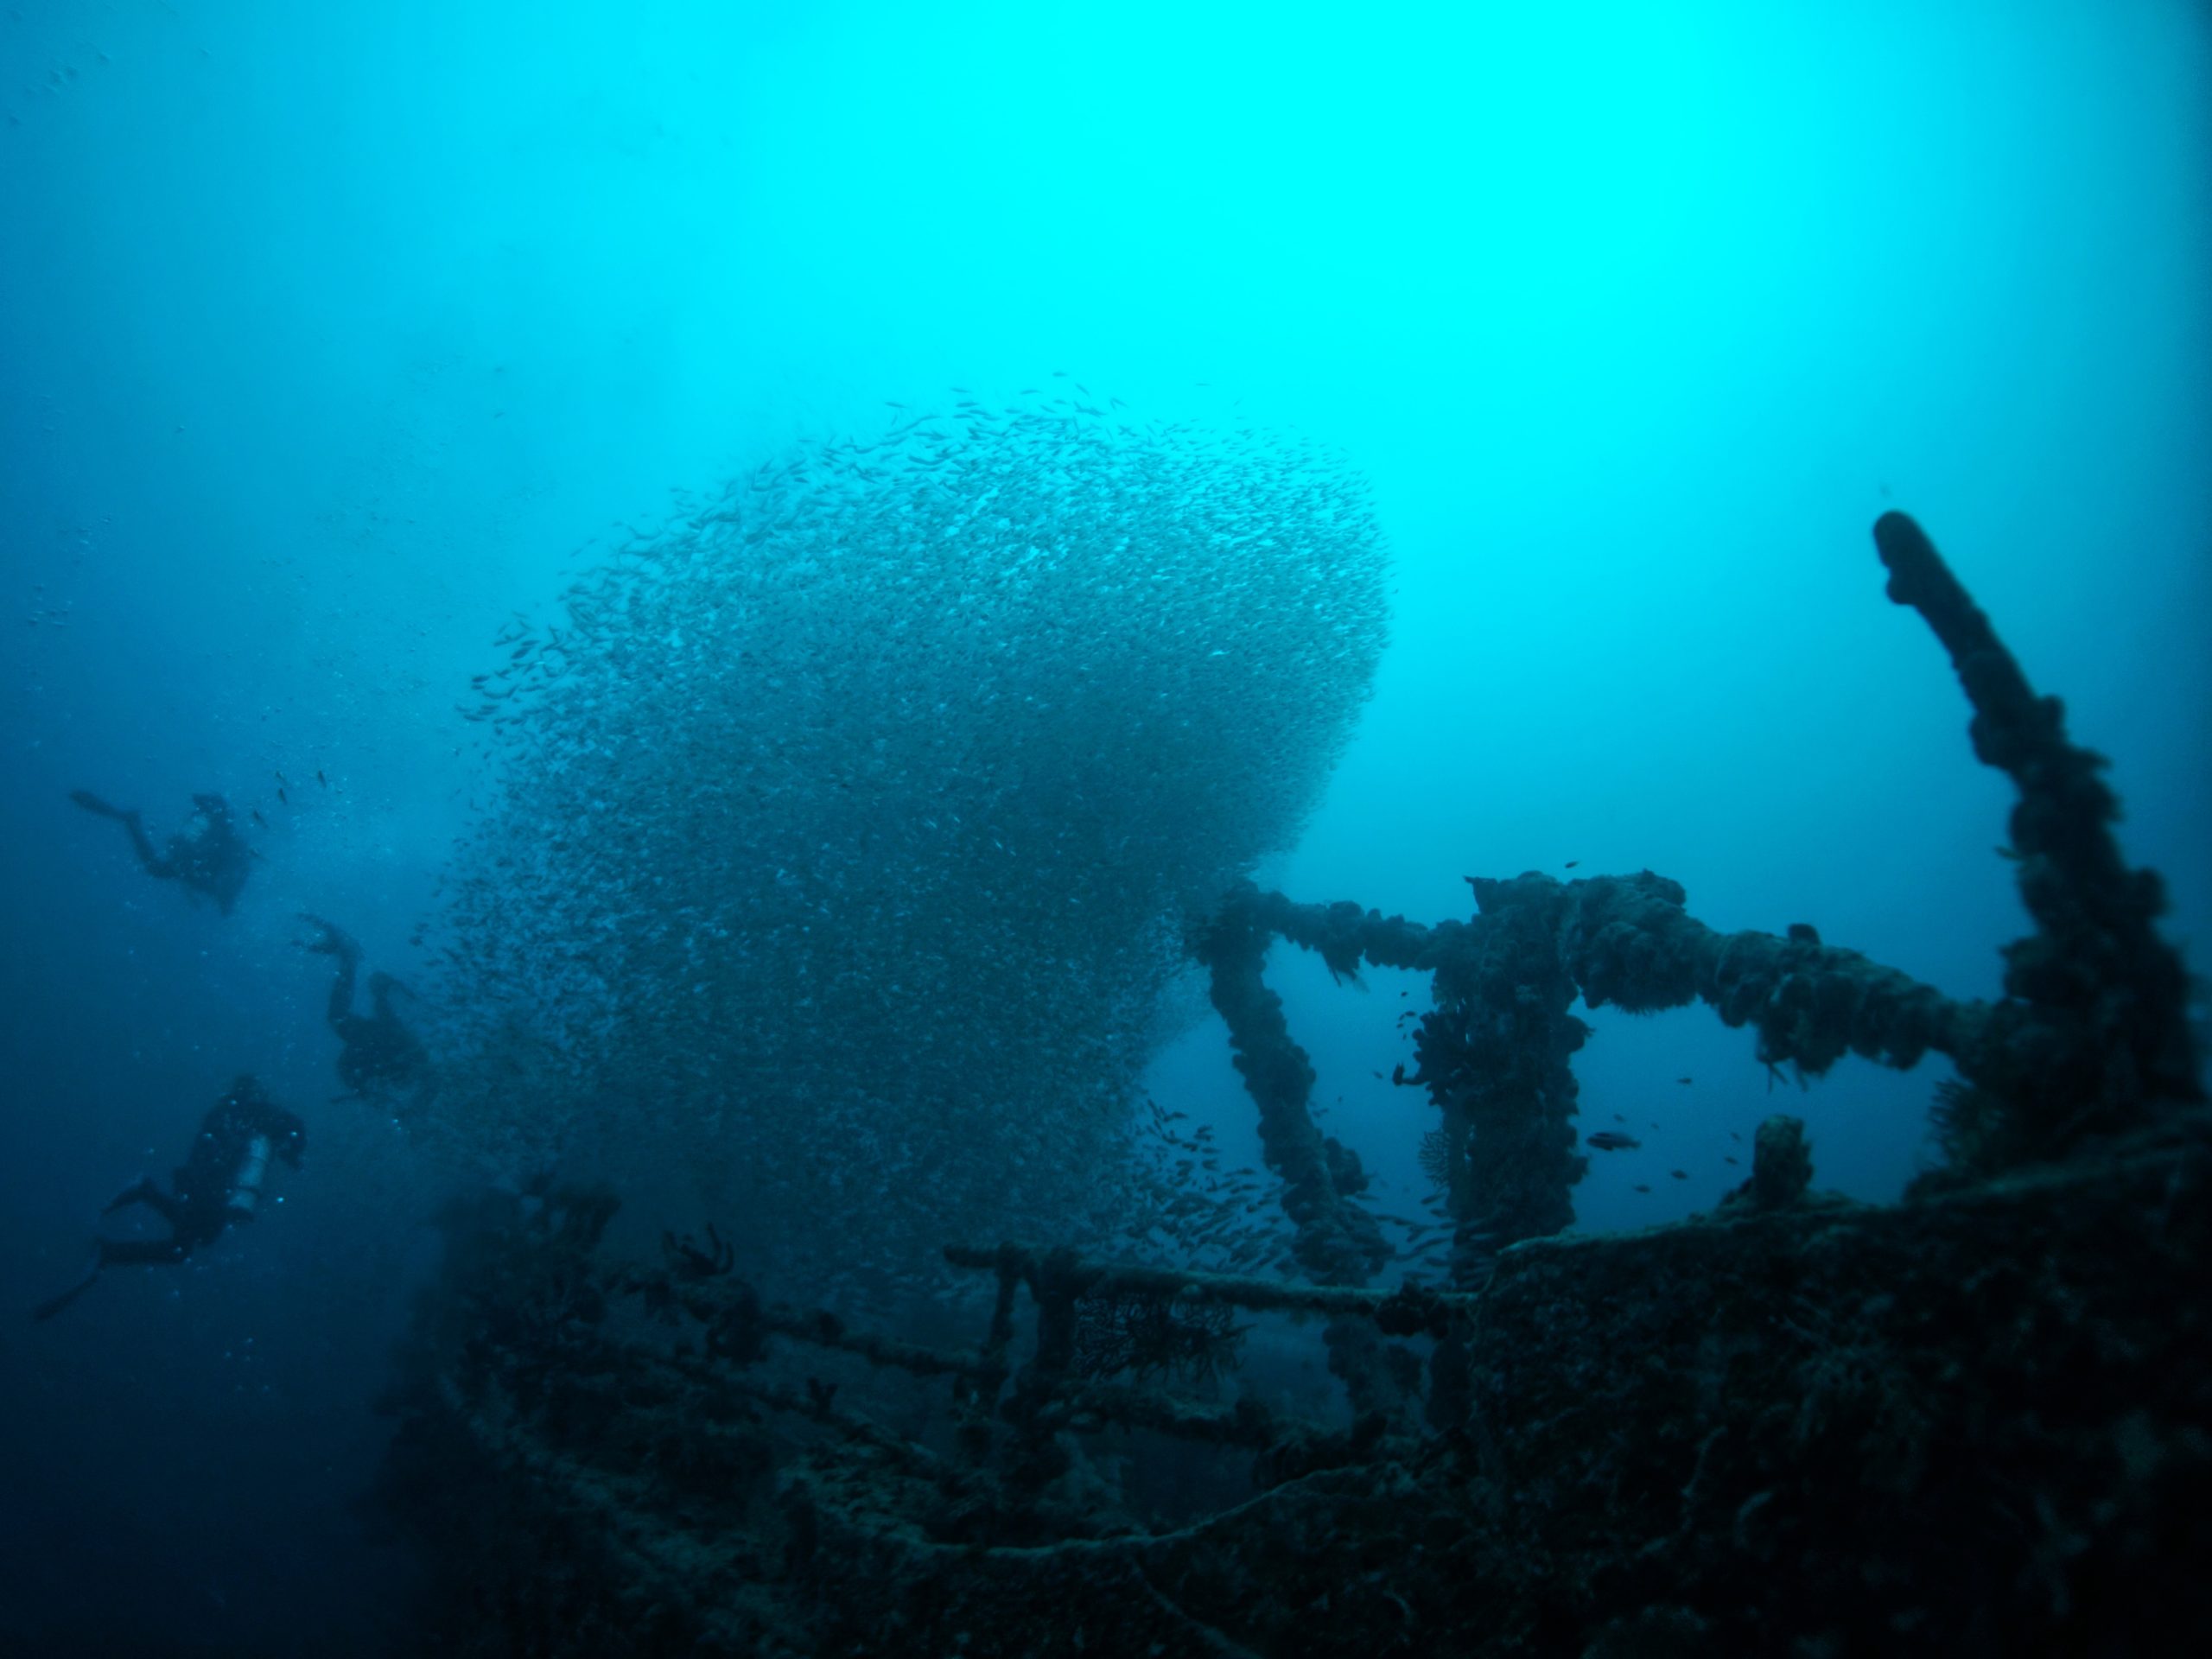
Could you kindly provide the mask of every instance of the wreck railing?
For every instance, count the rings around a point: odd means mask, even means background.
[[[950,1266],[997,1275],[987,1339],[977,1351],[944,1351],[849,1331],[836,1313],[764,1304],[749,1283],[728,1275],[692,1268],[673,1250],[668,1268],[621,1267],[610,1274],[609,1290],[632,1296],[665,1319],[684,1314],[704,1328],[704,1356],[666,1356],[654,1361],[693,1384],[820,1422],[845,1437],[928,1460],[930,1453],[834,1403],[835,1386],[808,1377],[804,1390],[747,1379],[742,1373],[767,1357],[771,1337],[857,1357],[871,1365],[954,1380],[962,1457],[972,1467],[1003,1459],[1012,1491],[1035,1490],[1065,1469],[1069,1459],[1056,1438],[1064,1429],[1088,1434],[1109,1427],[1147,1430],[1195,1442],[1255,1452],[1274,1478],[1373,1456],[1394,1425],[1370,1411],[1341,1432],[1243,1399],[1226,1406],[1107,1378],[1122,1370],[1210,1373],[1229,1363],[1242,1332],[1223,1317],[1232,1312],[1288,1313],[1359,1322],[1380,1338],[1446,1335],[1474,1300],[1412,1282],[1389,1292],[1092,1262],[1065,1250],[1039,1251],[1008,1244],[992,1249],[952,1246],[944,1253]],[[1089,1331],[1131,1307],[1141,1311],[1139,1332],[1116,1330],[1122,1351],[1102,1366],[1083,1352]],[[1036,1313],[1030,1357],[1018,1366],[1013,1360],[1017,1301],[1025,1290]]]

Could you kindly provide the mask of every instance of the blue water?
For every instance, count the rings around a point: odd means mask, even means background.
[[[2171,931],[2202,962],[2212,924],[2212,22],[2177,3],[1266,8],[988,6],[15,3],[0,23],[0,752],[6,766],[0,1306],[24,1308],[73,1275],[99,1205],[138,1173],[165,1173],[232,1075],[250,1069],[310,1120],[310,1162],[265,1221],[170,1271],[118,1274],[51,1325],[0,1324],[0,1649],[86,1653],[389,1652],[409,1567],[354,1516],[382,1442],[372,1405],[430,1242],[430,1184],[404,1136],[334,1094],[323,960],[296,950],[301,909],[338,916],[382,966],[423,972],[408,940],[487,780],[454,706],[510,612],[544,607],[580,544],[804,436],[880,429],[882,405],[1071,371],[1147,413],[1313,434],[1370,476],[1394,556],[1392,642],[1352,744],[1300,841],[1262,865],[1262,883],[1433,919],[1467,912],[1467,874],[1660,870],[1719,928],[1799,922],[1962,996],[1996,994],[1999,944],[2025,929],[2001,842],[2008,787],[1972,761],[1957,685],[1923,625],[1885,600],[1867,529],[1891,505],[1917,515],[2083,741],[2113,756],[2126,854],[2169,878]],[[1694,1009],[1633,1023],[1605,1014],[1578,1067],[1589,1128],[1626,1116],[1660,1162],[1600,1158],[1575,1195],[1580,1226],[1643,1226],[1712,1205],[1732,1142],[1777,1103],[1743,1034]],[[1316,1098],[1404,1201],[1421,1109],[1386,1085],[1406,981],[1348,988],[1280,954],[1272,972],[1322,1076]],[[1822,1185],[1883,1199],[1923,1166],[1932,1063],[1901,1077],[1851,1061],[1802,1096]],[[143,806],[158,839],[205,788],[265,815],[253,880],[229,918],[141,874],[118,834],[67,803],[79,785]],[[1217,1025],[1202,1021],[1155,1060],[1151,1084],[1247,1150],[1250,1122]]]

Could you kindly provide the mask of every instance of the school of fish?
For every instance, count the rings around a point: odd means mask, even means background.
[[[993,405],[959,389],[942,412],[898,410],[882,437],[808,442],[652,526],[629,526],[565,594],[557,626],[516,621],[461,714],[493,734],[500,782],[449,878],[438,932],[454,1021],[442,1129],[490,1158],[586,1160],[611,1174],[683,1168],[757,1275],[793,1294],[882,1303],[936,1280],[939,1248],[951,1239],[1174,1241],[1178,1253],[1241,1268],[1263,1265],[1281,1238],[1269,1180],[1234,1170],[1140,1101],[1142,1068],[1189,995],[1182,931],[1265,853],[1290,845],[1347,740],[1385,645],[1387,554],[1363,479],[1320,446],[1255,430],[1140,422],[1058,380]]]

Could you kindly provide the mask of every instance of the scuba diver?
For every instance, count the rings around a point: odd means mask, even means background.
[[[176,1264],[220,1236],[226,1227],[254,1219],[272,1155],[298,1170],[304,1156],[305,1125],[296,1115],[276,1105],[253,1076],[241,1073],[224,1096],[207,1113],[187,1161],[172,1173],[173,1192],[165,1192],[151,1177],[144,1177],[107,1204],[103,1216],[141,1204],[155,1211],[171,1232],[168,1239],[96,1240],[94,1255],[80,1281],[34,1310],[35,1319],[49,1319],[80,1295],[108,1267]]]
[[[213,898],[222,913],[228,916],[246,881],[253,853],[238,831],[226,803],[220,794],[201,793],[193,796],[200,826],[193,834],[171,836],[165,853],[157,853],[137,809],[119,809],[86,790],[73,791],[70,798],[83,810],[122,822],[143,868],[156,879],[178,879],[188,890]]]
[[[420,1040],[403,1024],[391,1004],[394,991],[411,998],[415,994],[387,974],[375,971],[367,978],[372,1011],[365,1015],[353,1012],[355,979],[361,954],[359,944],[327,920],[303,912],[301,918],[321,929],[321,938],[304,948],[338,957],[339,968],[327,1004],[326,1020],[342,1042],[336,1068],[349,1092],[335,1099],[358,1099],[389,1089],[422,1093],[430,1083],[429,1059]]]

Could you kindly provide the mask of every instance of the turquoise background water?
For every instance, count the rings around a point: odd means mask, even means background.
[[[91,1211],[140,1167],[164,1168],[230,1073],[249,1066],[312,1109],[317,1154],[280,1220],[177,1274],[118,1281],[55,1325],[0,1332],[2,1628],[283,1648],[302,1618],[368,1652],[396,1562],[362,1549],[348,1510],[378,1444],[367,1405],[423,1248],[418,1173],[386,1126],[329,1107],[321,963],[292,950],[295,910],[329,908],[394,968],[485,777],[453,705],[509,612],[544,607],[587,540],[804,435],[880,429],[885,402],[1011,391],[1063,367],[1144,413],[1290,426],[1341,447],[1372,479],[1395,557],[1393,643],[1356,740],[1303,836],[1260,872],[1290,892],[1437,918],[1466,912],[1465,874],[1661,870],[1716,927],[1799,921],[1959,995],[1994,994],[1999,944],[2024,926],[1999,842],[2009,790],[1970,760],[1962,699],[1926,630],[1883,598],[1867,527],[1891,505],[1917,514],[2083,741],[2114,756],[2129,855],[2168,874],[2176,935],[2202,951],[2212,912],[2212,24],[2183,3],[1244,7],[28,3],[0,21],[0,751],[7,773],[0,1299],[26,1306],[73,1269]],[[1601,1157],[1576,1197],[1584,1225],[1643,1225],[1714,1201],[1729,1141],[1777,1103],[1745,1036],[1694,1012],[1605,1020],[1580,1065],[1587,1125],[1659,1122],[1640,1161]],[[1401,981],[1351,992],[1289,959],[1275,967],[1337,1131],[1405,1188],[1422,1109],[1385,1087]],[[86,783],[166,817],[209,786],[270,817],[254,888],[226,921],[142,880],[115,836],[63,800]],[[1900,1078],[1851,1062],[1802,1096],[1823,1184],[1891,1197],[1922,1161],[1931,1067]],[[1159,1060],[1154,1091],[1249,1134],[1219,1031],[1202,1025]]]

